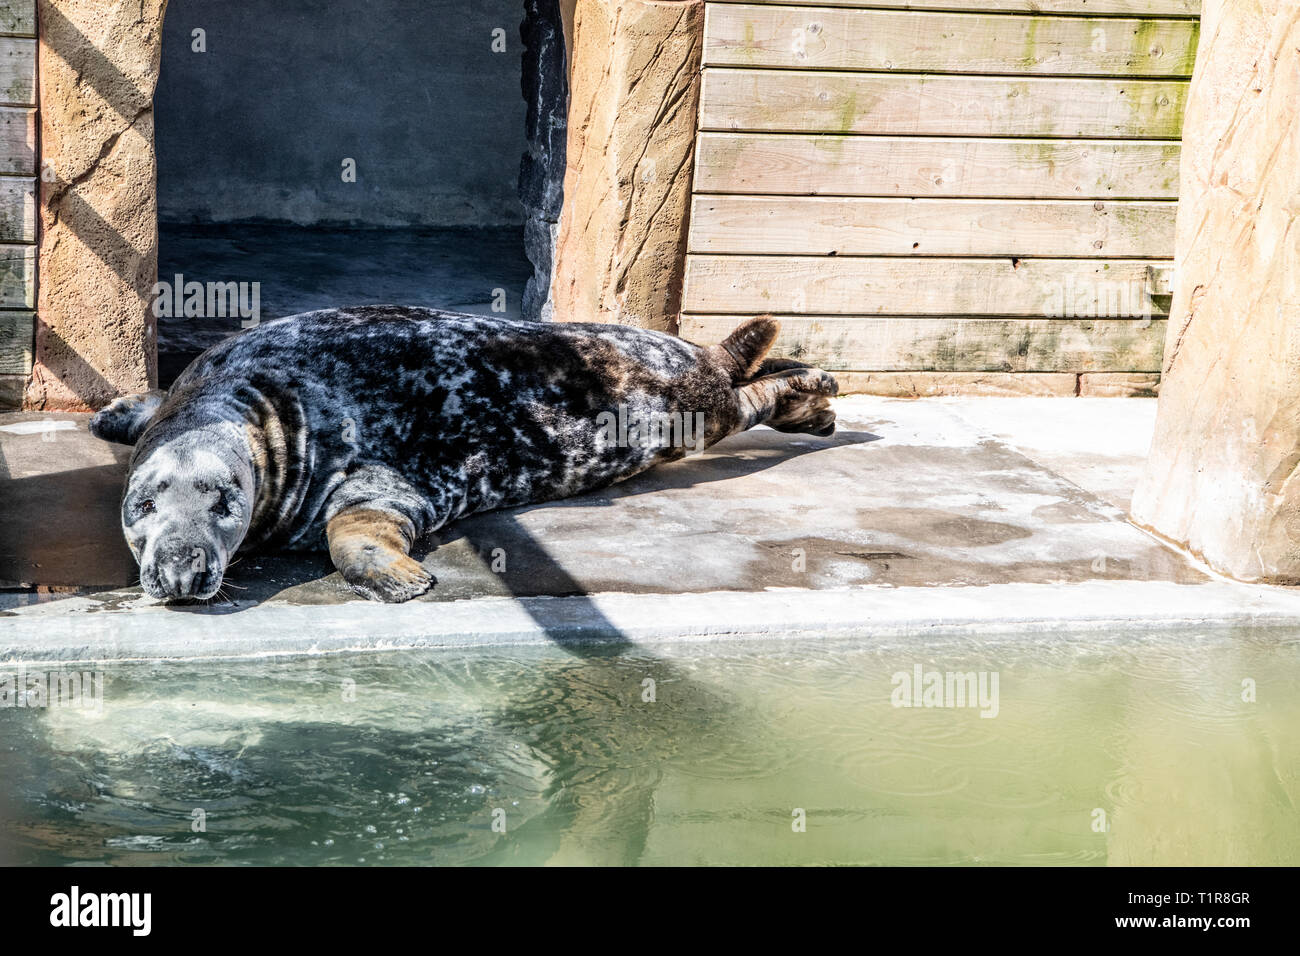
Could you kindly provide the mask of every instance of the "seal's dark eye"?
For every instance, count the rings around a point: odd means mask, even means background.
[[[137,509],[141,515],[146,515],[154,513],[155,509],[155,503],[153,499],[144,499],[138,504]]]
[[[210,509],[213,514],[219,517],[228,517],[231,513],[227,504],[225,497],[221,497]]]

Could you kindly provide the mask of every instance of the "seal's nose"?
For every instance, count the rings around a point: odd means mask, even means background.
[[[164,590],[170,597],[189,597],[195,593],[195,586],[203,567],[188,549],[171,550],[167,555],[160,557],[158,565],[158,578]]]

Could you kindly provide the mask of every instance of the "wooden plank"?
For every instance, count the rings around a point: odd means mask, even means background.
[[[0,409],[17,409],[21,407],[26,383],[28,378],[28,374],[10,375],[0,375]]]
[[[34,307],[35,285],[36,248],[32,245],[0,245],[0,309],[30,309]]]
[[[35,149],[36,135],[36,113],[34,109],[11,107],[0,107],[0,174],[17,174],[25,176],[34,176],[36,171]]]
[[[0,103],[8,105],[35,106],[36,62],[36,39],[0,36]]]
[[[32,37],[36,37],[36,0],[0,0],[0,33]]]
[[[890,257],[758,256],[687,255],[683,312],[749,314],[768,312],[790,314],[1035,316],[1077,318],[1115,318],[1165,314],[1147,290],[1147,260],[916,258]]]
[[[863,133],[897,135],[1076,137],[1178,139],[1188,85],[1185,80],[1138,80],[1082,78],[932,76],[712,68],[704,70],[699,121],[701,130],[785,132]]]
[[[34,314],[30,312],[7,311],[0,313],[0,375],[26,375],[31,371],[34,339]]]
[[[1199,21],[992,15],[710,3],[706,14],[704,66],[922,72],[1190,77],[1199,35]]]
[[[1172,264],[1153,264],[1148,267],[1148,284],[1153,295],[1173,296],[1174,269]]]
[[[1150,372],[1159,371],[1167,320],[1103,319],[1019,319],[964,317],[872,317],[796,316],[781,318],[782,331],[771,353],[808,362],[827,370],[1057,372],[1064,371]],[[736,325],[735,315],[683,315],[680,333],[690,341],[716,342]]]
[[[1126,372],[1104,372],[1084,373],[1079,376],[1079,397],[1131,398],[1138,397],[1157,397],[1160,379],[1159,371],[1138,373]]]
[[[0,177],[0,242],[34,242],[36,237],[37,184],[35,178]]]
[[[924,10],[1091,15],[1138,15],[1154,17],[1199,16],[1201,9],[1201,0],[830,0],[835,6]],[[829,0],[747,0],[751,3],[798,6],[825,6]],[[711,7],[723,4],[710,2]]]
[[[1173,257],[1176,203],[1172,201],[1122,202],[1071,200],[1066,201],[812,197],[770,197],[698,195],[693,198],[689,232],[689,252],[805,255],[1014,256]]]
[[[1027,140],[725,134],[706,133],[699,136],[694,184],[696,193],[1021,198],[1146,199],[1178,198],[1180,145],[1171,143]]]
[[[904,398],[952,396],[1014,397],[1073,397],[1077,394],[1079,375],[1072,372],[1038,373],[962,372],[899,372],[837,371],[835,375],[840,395],[855,394],[868,394]]]

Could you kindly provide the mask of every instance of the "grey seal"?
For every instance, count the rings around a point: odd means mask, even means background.
[[[757,425],[823,436],[834,433],[836,381],[826,372],[795,361],[765,358],[780,329],[770,315],[748,319],[718,345],[699,346],[662,332],[596,323],[538,323],[412,307],[371,306],[304,313],[264,324],[206,350],[168,389],[118,399],[92,417],[90,430],[101,439],[134,445],[121,506],[122,532],[140,567],[141,587],[154,598],[209,598],[217,592],[231,557],[240,549],[326,549],[348,586],[369,599],[403,602],[428,590],[434,579],[408,552],[420,537],[474,512],[557,499],[617,482]]]

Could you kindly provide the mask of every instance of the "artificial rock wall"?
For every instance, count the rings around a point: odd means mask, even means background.
[[[518,189],[524,212],[524,250],[535,272],[526,284],[522,306],[523,318],[546,321],[552,318],[551,285],[554,272],[554,256],[562,207],[566,160],[568,97],[568,36],[565,20],[572,20],[572,0],[525,0],[526,15],[520,29],[523,42],[522,90],[527,109],[525,123],[527,149],[521,160]]]
[[[1300,584],[1300,7],[1291,0],[1205,0],[1200,45],[1184,125],[1176,251],[1175,292],[1167,335],[1157,423],[1148,463],[1132,501],[1135,521],[1202,557],[1215,569],[1240,579]]]
[[[570,76],[570,96],[564,205],[559,224],[552,295],[553,318],[563,321],[615,322],[676,333],[680,311],[699,96],[704,10],[703,0],[651,2],[647,0],[581,0],[577,5]]]
[[[23,402],[30,409],[84,410],[100,407],[118,394],[146,390],[156,379],[155,327],[148,300],[155,279],[157,255],[156,197],[152,102],[159,69],[161,26],[167,0],[41,0],[39,7],[40,234],[36,325],[32,375]]]

